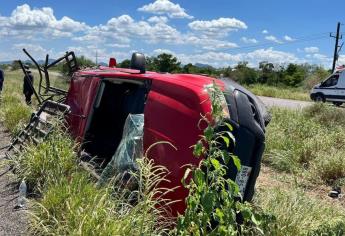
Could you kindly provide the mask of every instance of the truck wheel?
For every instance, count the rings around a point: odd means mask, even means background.
[[[323,95],[321,94],[316,94],[314,100],[317,102],[325,102],[325,99]]]
[[[344,103],[340,102],[334,102],[332,103],[336,106],[340,106]]]

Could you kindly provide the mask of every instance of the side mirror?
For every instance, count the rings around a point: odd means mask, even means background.
[[[146,59],[144,55],[145,54],[139,53],[134,53],[132,54],[131,63],[131,69],[135,69],[140,71],[140,73],[145,73],[146,71]]]

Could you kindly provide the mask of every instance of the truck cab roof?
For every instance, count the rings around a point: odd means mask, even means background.
[[[184,83],[187,87],[188,83],[190,86],[203,87],[207,84],[211,84],[213,80],[217,81],[216,78],[208,76],[196,74],[180,74],[162,73],[147,71],[145,73],[141,73],[137,70],[124,68],[114,68],[101,66],[96,69],[91,69],[93,68],[81,70],[77,72],[77,76],[92,76],[99,77],[118,78],[122,78],[126,79],[130,78],[133,79],[144,80],[149,79],[153,81],[158,81],[176,84]],[[222,83],[216,82],[218,85],[222,86]]]

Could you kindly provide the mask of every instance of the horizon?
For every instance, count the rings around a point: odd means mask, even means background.
[[[280,3],[270,0],[260,3],[247,1],[235,2],[220,0],[213,2],[198,2],[198,8],[192,1],[176,1],[162,0],[150,1],[144,0],[128,3],[106,0],[101,5],[96,2],[84,4],[79,0],[67,4],[66,0],[56,2],[49,0],[44,2],[16,0],[4,3],[0,11],[0,61],[12,61],[18,59],[27,59],[21,50],[24,46],[35,58],[44,58],[46,54],[50,54],[50,58],[56,58],[62,56],[64,52],[73,50],[77,56],[84,56],[94,61],[107,62],[110,57],[114,57],[119,61],[130,58],[132,52],[137,51],[141,52],[148,56],[155,56],[164,52],[176,56],[182,64],[197,63],[209,65],[217,68],[236,65],[239,61],[248,61],[250,67],[258,67],[259,62],[266,61],[276,64],[286,64],[291,63],[302,64],[321,65],[327,69],[331,67],[335,40],[328,35],[335,31],[337,22],[345,22],[342,18],[333,14],[326,14],[333,8],[335,1],[325,3],[320,0],[314,1],[312,5],[295,0],[287,3]],[[338,65],[345,64],[345,54],[340,53]]]

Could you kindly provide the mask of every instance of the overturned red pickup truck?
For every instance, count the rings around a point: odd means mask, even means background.
[[[255,183],[260,170],[260,164],[265,145],[265,127],[270,119],[265,107],[257,97],[230,79],[217,79],[201,75],[159,73],[145,71],[145,56],[134,52],[131,62],[131,69],[117,68],[113,59],[108,67],[102,67],[83,69],[79,69],[73,53],[69,53],[55,62],[48,64],[48,55],[45,66],[39,66],[33,58],[27,53],[37,66],[41,75],[39,91],[35,93],[40,102],[48,102],[55,97],[60,97],[53,104],[60,103],[70,109],[67,120],[72,135],[82,143],[81,147],[84,153],[101,161],[104,167],[110,162],[122,139],[124,126],[129,115],[141,114],[143,124],[143,150],[160,141],[166,141],[172,144],[176,149],[169,145],[158,144],[153,147],[148,156],[154,160],[156,164],[167,167],[170,172],[167,182],[162,187],[171,189],[180,186],[167,197],[173,200],[181,200],[172,207],[173,215],[184,212],[185,206],[184,200],[188,193],[181,185],[181,180],[184,173],[186,164],[197,164],[200,160],[194,157],[191,146],[195,144],[202,132],[198,126],[201,115],[211,112],[211,106],[206,89],[214,81],[222,89],[224,96],[224,113],[228,121],[234,128],[233,132],[236,139],[235,154],[240,158],[242,167],[238,174],[235,167],[231,167],[229,178],[238,181],[244,200],[251,200],[253,196]],[[50,85],[48,69],[62,60],[66,60],[71,72],[70,88],[67,92]]]

